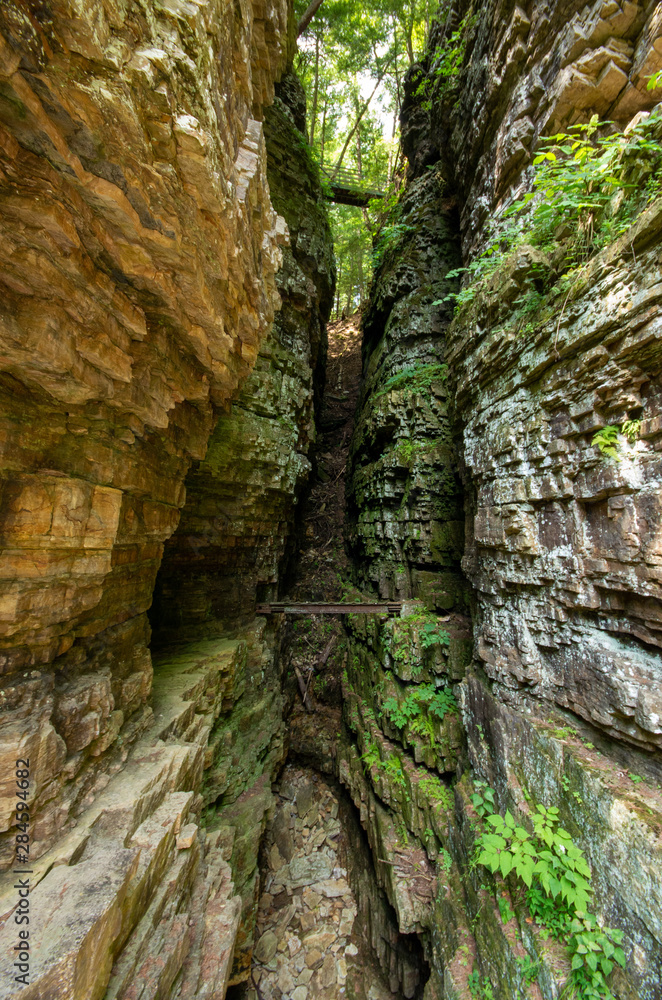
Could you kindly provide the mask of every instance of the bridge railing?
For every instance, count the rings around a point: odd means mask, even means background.
[[[334,186],[361,192],[372,193],[377,197],[383,196],[384,192],[385,182],[376,182],[361,176],[357,170],[352,170],[351,168],[341,167],[336,171],[332,168],[322,167],[322,172],[330,183]]]

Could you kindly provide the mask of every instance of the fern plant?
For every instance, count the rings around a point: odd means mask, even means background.
[[[431,775],[422,779],[418,782],[418,786],[425,795],[434,802],[437,807],[449,810],[453,804],[453,793],[438,777]]]
[[[385,773],[398,785],[402,787],[406,786],[406,778],[400,761],[396,754],[392,753],[382,764]]]
[[[442,721],[449,712],[456,713],[458,709],[457,702],[450,687],[438,689],[432,684],[423,684],[412,688],[401,702],[394,695],[384,700],[382,707],[382,714],[386,716],[391,723],[401,730],[423,713],[425,707],[428,714],[437,718]]]
[[[591,444],[596,447],[607,457],[612,458],[616,461],[620,461],[620,448],[618,443],[619,427],[616,425],[606,425],[594,434]]]
[[[601,453],[617,462],[621,460],[621,448],[619,442],[619,435],[623,435],[632,445],[639,436],[641,425],[641,419],[629,419],[624,421],[622,425],[607,425],[596,432],[592,439],[591,444],[599,449]]]
[[[381,764],[381,759],[377,745],[373,740],[368,746],[364,754],[360,758],[364,766],[366,772],[370,771],[373,766]]]

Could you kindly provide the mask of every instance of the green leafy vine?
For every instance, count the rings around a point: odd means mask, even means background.
[[[575,845],[569,833],[559,825],[559,812],[557,808],[537,805],[532,816],[533,834],[517,823],[509,810],[503,816],[495,812],[484,812],[485,827],[477,840],[476,862],[505,879],[513,875],[526,886],[526,899],[532,917],[547,928],[551,936],[565,944],[571,960],[571,970],[568,985],[572,996],[580,1000],[614,1000],[608,981],[615,964],[625,967],[625,956],[621,946],[623,932],[619,929],[600,927],[595,916],[588,911],[592,893],[591,872],[582,850]],[[485,790],[488,786],[483,785],[481,809],[488,805]]]

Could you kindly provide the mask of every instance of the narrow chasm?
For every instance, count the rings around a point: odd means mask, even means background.
[[[370,848],[361,799],[353,796],[342,767],[354,752],[354,736],[344,720],[349,655],[354,655],[347,615],[310,613],[286,617],[282,624],[280,651],[288,757],[274,788],[276,800],[269,817],[260,856],[261,880],[251,978],[236,997],[266,1000],[351,997],[360,1000],[421,997],[430,973],[421,942],[413,927],[403,933],[387,890],[386,869],[395,868],[398,878],[411,881],[412,897],[424,904],[433,899],[435,882],[426,854],[409,843],[406,832],[399,850]],[[360,315],[329,324],[326,380],[320,408],[312,483],[300,508],[300,550],[289,572],[281,601],[317,603],[342,602],[350,606],[361,594],[352,583],[352,567],[344,546],[346,523],[346,476],[361,383],[361,344]],[[378,628],[388,623],[382,614]]]
[[[654,0],[406,0],[368,5],[342,0],[88,0],[84,3],[1,0],[0,22],[0,1000],[662,1000],[662,5]]]
[[[459,689],[471,649],[470,592],[461,570],[464,498],[453,430],[445,339],[451,308],[438,305],[455,286],[447,274],[459,261],[457,213],[435,170],[402,193],[402,236],[379,256],[369,301],[329,323],[334,277],[332,243],[318,174],[301,134],[305,120],[305,97],[293,73],[280,83],[264,122],[271,198],[290,229],[277,282],[282,304],[251,373],[232,405],[218,414],[205,457],[189,471],[180,525],[166,545],[151,608],[155,716],[168,735],[192,740],[206,727],[206,749],[199,804],[202,838],[201,876],[213,886],[216,857],[227,862],[234,887],[236,932],[228,981],[229,996],[243,1000],[379,1000],[427,998],[442,970],[434,967],[434,935],[450,864],[448,825],[456,777],[464,758]],[[177,710],[197,690],[203,698],[192,721]],[[198,957],[186,961],[195,968],[204,966],[204,936]],[[345,605],[341,613],[323,609],[328,603]],[[293,604],[314,605],[290,614]]]

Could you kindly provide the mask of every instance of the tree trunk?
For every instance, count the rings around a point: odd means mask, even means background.
[[[346,315],[351,315],[352,296],[354,285],[355,264],[354,260],[351,261],[350,278],[348,286],[347,300],[345,308]]]
[[[320,167],[323,167],[324,163],[324,152],[325,138],[326,120],[328,104],[328,96],[325,92],[324,104],[321,127],[320,148]]]
[[[410,66],[414,64],[413,41],[414,13],[413,4],[410,10],[410,15],[406,23],[405,35],[407,54]]]
[[[356,130],[357,146],[357,161],[358,175],[360,181],[362,178],[362,167],[361,144],[361,139],[360,128]]]
[[[361,247],[359,247],[357,261],[358,279],[359,301],[359,307],[363,306],[364,292],[363,267],[363,252]]]
[[[394,43],[394,73],[396,84],[396,95],[393,120],[391,142],[395,138],[399,116],[400,100],[400,82],[398,70],[398,45],[397,22],[394,17],[392,20]],[[392,181],[395,171],[395,163],[397,156],[391,148],[389,153],[388,174],[389,181]]]
[[[311,113],[311,119],[309,141],[311,148],[313,143],[316,122],[318,97],[319,75],[319,32],[316,32],[315,59],[313,99]]]
[[[298,23],[297,32],[297,37],[299,37],[305,30],[321,5],[324,0],[313,0]]]

